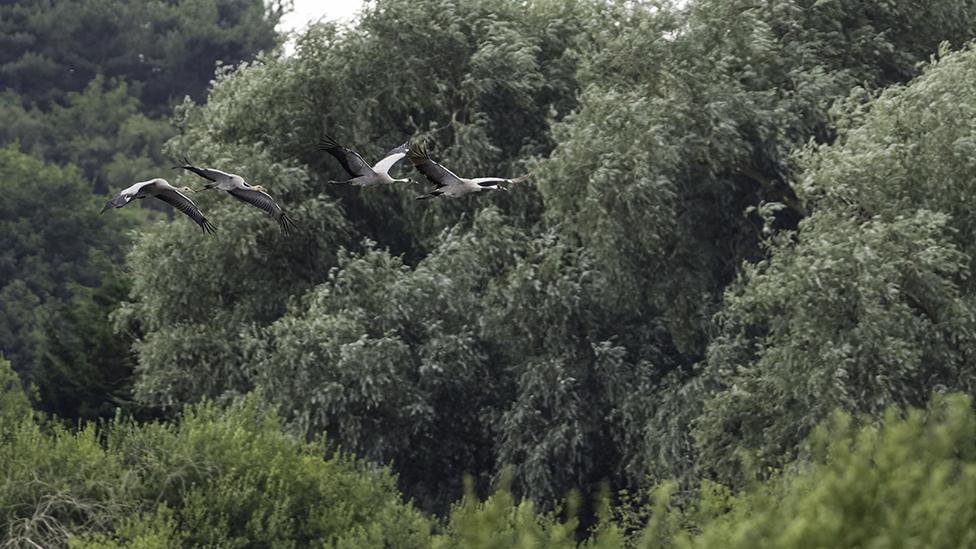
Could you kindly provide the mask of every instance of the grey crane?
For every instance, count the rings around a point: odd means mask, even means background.
[[[261,185],[251,186],[241,176],[210,168],[203,168],[195,166],[184,157],[184,165],[174,166],[174,169],[185,169],[209,181],[203,185],[205,189],[215,188],[226,191],[235,198],[258,208],[268,213],[279,225],[284,233],[288,234],[297,229],[293,221],[266,191]]]
[[[332,184],[347,184],[359,186],[372,186],[397,182],[409,182],[409,179],[394,179],[388,174],[391,168],[406,155],[409,144],[405,143],[387,152],[374,166],[370,167],[358,153],[341,145],[326,134],[320,141],[320,149],[335,157],[349,175],[350,179],[343,181],[328,181]]]
[[[107,201],[101,211],[103,213],[110,209],[124,207],[133,200],[148,197],[154,197],[173,206],[198,224],[204,232],[215,233],[215,228],[204,216],[198,207],[184,193],[193,193],[193,189],[186,187],[178,189],[162,178],[155,178],[147,181],[138,182],[123,190],[113,198]]]
[[[502,184],[513,184],[527,179],[527,175],[512,179],[493,177],[483,177],[470,179],[459,177],[448,169],[430,158],[425,146],[421,144],[413,146],[409,149],[408,157],[415,168],[437,187],[434,190],[424,195],[418,196],[416,200],[423,200],[441,196],[456,198],[470,194],[487,190],[509,190]]]

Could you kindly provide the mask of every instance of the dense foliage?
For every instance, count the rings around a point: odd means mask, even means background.
[[[0,366],[2,445],[12,464],[0,496],[35,503],[0,506],[9,536],[96,547],[183,545],[236,546],[573,547],[584,537],[592,547],[885,546],[906,538],[936,548],[971,544],[976,376],[976,227],[970,205],[976,173],[976,1],[737,0],[657,1],[379,0],[348,27],[320,22],[299,38],[293,56],[269,51],[281,5],[203,0],[141,4],[104,0],[82,2],[84,15],[118,3],[116,14],[97,23],[128,30],[131,17],[171,29],[162,45],[136,62],[144,37],[113,37],[131,50],[71,61],[57,45],[32,46],[7,31],[0,74],[13,79],[0,104],[0,157],[0,345],[39,410],[63,418],[111,418],[67,429],[31,410],[5,363]],[[219,230],[206,237],[187,219],[150,223],[157,215],[133,208],[98,217],[92,190],[160,175],[167,158],[185,154],[266,187],[298,223],[299,234],[285,236],[264,213],[214,191],[193,196]],[[339,163],[315,146],[325,132],[371,161],[405,140],[425,141],[434,157],[462,176],[530,174],[507,192],[416,202],[426,182],[405,163],[394,171],[419,183],[357,189],[325,183],[341,177]],[[40,94],[27,76],[42,58],[89,72]],[[64,2],[0,7],[39,25]],[[196,175],[165,171],[176,184],[198,184]],[[55,455],[33,463],[23,456],[40,451]],[[74,463],[59,474],[47,459]],[[132,411],[159,418],[139,424]]]
[[[14,368],[38,387],[41,408],[68,418],[110,416],[114,407],[128,401],[132,367],[131,334],[116,334],[109,315],[129,291],[129,282],[118,265],[129,243],[128,229],[163,215],[158,208],[94,217],[98,201],[90,191],[104,194],[159,175],[170,164],[163,154],[163,144],[177,132],[167,121],[172,105],[188,95],[202,101],[219,61],[234,65],[280,42],[274,28],[288,2],[201,0],[159,2],[86,0],[42,2],[0,2],[0,147],[0,190],[4,194],[0,209],[0,350],[12,361]]]
[[[150,110],[158,113],[172,102],[188,94],[202,100],[217,62],[232,64],[252,56],[255,52],[272,48],[279,40],[274,28],[283,11],[290,7],[290,2],[277,1],[266,4],[258,0],[175,0],[163,2],[145,2],[134,0],[55,0],[43,2],[0,2],[0,78],[8,89],[30,103],[45,108],[61,102],[67,93],[83,91],[97,75],[124,79],[138,86],[143,100]]]
[[[173,408],[202,398],[235,396],[258,386],[306,436],[326,432],[359,454],[397,467],[404,491],[429,509],[444,510],[460,493],[460,477],[472,473],[480,490],[510,464],[516,492],[550,504],[575,487],[591,495],[602,480],[632,488],[651,478],[742,480],[738,462],[746,455],[776,466],[793,460],[798,442],[833,408],[876,414],[891,404],[922,404],[932,388],[970,389],[966,252],[952,240],[951,212],[936,203],[894,219],[853,219],[818,194],[814,179],[841,186],[845,174],[817,176],[820,156],[835,154],[865,120],[864,95],[913,78],[943,40],[962,45],[975,11],[966,3],[929,4],[922,24],[899,4],[772,2],[762,5],[701,1],[680,9],[663,4],[466,2],[389,0],[368,9],[352,31],[321,24],[302,37],[293,58],[263,58],[218,79],[206,105],[179,107],[181,134],[169,147],[250,175],[291,205],[305,232],[287,240],[256,212],[225,201],[200,199],[229,230],[185,248],[194,228],[182,223],[172,241],[145,234],[129,255],[135,298],[119,318],[140,331],[137,398],[145,404]],[[370,158],[412,135],[460,174],[532,172],[533,185],[455,202],[414,202],[410,186],[359,190],[324,185],[338,176],[336,162],[314,148],[324,130]],[[821,276],[809,268],[867,247],[881,270],[853,273],[859,263],[841,260]],[[839,362],[867,337],[857,356],[885,373],[875,377]],[[967,132],[966,119],[949,110],[938,122]],[[822,303],[824,285],[836,286],[837,307]],[[907,296],[904,309],[890,309],[891,292]],[[919,86],[947,71],[939,63]],[[941,310],[937,319],[924,318],[924,308]],[[795,369],[811,381],[797,384]]]
[[[430,526],[420,514],[399,500],[391,474],[340,454],[324,459],[322,443],[300,443],[283,431],[280,419],[255,396],[224,412],[210,404],[187,408],[174,423],[140,425],[120,417],[97,427],[92,423],[72,432],[55,425],[37,425],[29,420],[15,421],[5,414],[0,420],[0,459],[6,465],[0,476],[0,522],[6,546],[58,546],[72,538],[77,547],[163,547],[186,546],[235,547],[309,547],[311,543],[340,547],[422,547]]]
[[[891,404],[921,406],[933,390],[948,388],[970,392],[974,389],[976,298],[971,280],[975,226],[964,204],[971,192],[973,177],[972,157],[965,152],[972,139],[971,112],[976,106],[976,88],[963,83],[976,72],[976,53],[971,49],[940,60],[908,87],[890,89],[871,103],[867,115],[856,109],[836,145],[807,148],[800,157],[805,169],[799,183],[800,194],[814,212],[793,232],[768,240],[769,259],[744,267],[739,281],[728,289],[719,322],[721,331],[711,344],[706,376],[716,384],[695,433],[706,461],[726,476],[734,466],[730,450],[745,451],[764,463],[781,464],[795,456],[796,443],[834,408],[875,415]],[[858,109],[858,97],[848,107]]]
[[[113,408],[125,394],[132,368],[128,340],[117,336],[106,318],[126,294],[128,286],[122,281],[111,256],[125,242],[125,235],[111,229],[97,213],[98,201],[75,168],[58,168],[8,147],[0,150],[0,192],[5,198],[0,204],[0,348],[21,374],[38,386],[42,407],[69,417],[111,415]],[[129,214],[115,224],[119,230],[133,223]]]
[[[211,403],[187,408],[170,424],[137,424],[122,418],[70,432],[57,425],[38,425],[31,419],[21,390],[5,382],[10,370],[0,362],[0,456],[7,466],[0,472],[0,523],[7,547],[67,545],[80,548],[142,548],[184,546],[233,547],[424,547],[473,549],[499,547],[574,548],[577,544],[579,499],[571,497],[559,512],[543,512],[530,501],[518,501],[505,486],[482,502],[469,490],[442,524],[432,523],[397,495],[391,474],[339,454],[323,459],[321,443],[300,443],[283,431],[283,422],[253,394],[223,412]],[[772,547],[883,546],[909,541],[930,548],[953,548],[976,541],[976,413],[968,396],[935,396],[927,410],[886,410],[883,422],[858,427],[853,417],[839,412],[818,427],[806,445],[808,460],[765,483],[755,483],[738,493],[706,480],[690,497],[677,498],[672,482],[655,487],[644,507],[601,505],[600,520],[586,535],[586,548]]]
[[[912,409],[906,415],[893,408],[883,413],[883,422],[859,427],[853,417],[839,412],[818,427],[807,446],[808,462],[762,484],[756,483],[736,494],[723,485],[704,482],[687,498],[678,497],[673,482],[656,487],[644,509],[603,507],[603,520],[592,529],[584,544],[577,544],[572,499],[563,514],[541,513],[529,502],[518,502],[504,489],[482,502],[469,496],[455,507],[444,533],[433,538],[431,547],[476,549],[502,547],[565,548],[606,548],[633,547],[642,549],[787,547],[791,548],[911,546],[948,549],[976,542],[976,518],[973,514],[976,482],[976,415],[968,396],[935,397],[927,410]]]

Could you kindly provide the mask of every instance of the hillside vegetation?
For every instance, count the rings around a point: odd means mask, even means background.
[[[975,544],[976,397],[976,219],[971,215],[976,169],[976,9],[974,1],[734,0],[654,1],[378,0],[348,27],[319,22],[298,38],[295,54],[286,56],[248,20],[273,28],[282,7],[215,3],[221,29],[223,63],[209,84],[148,96],[154,78],[116,63],[42,98],[27,84],[6,93],[31,107],[0,107],[0,116],[48,130],[14,131],[0,159],[0,312],[0,346],[26,390],[4,373],[0,451],[11,465],[0,477],[0,523],[12,545],[69,543],[79,547],[851,547],[960,547]],[[263,213],[211,191],[193,196],[219,230],[208,236],[187,219],[147,209],[95,215],[102,186],[164,176],[177,185],[199,185],[196,175],[171,172],[167,159],[183,157],[239,174],[270,190],[301,229],[286,235]],[[372,160],[408,139],[426,143],[433,156],[459,174],[530,175],[507,192],[417,202],[424,184],[360,188],[327,184],[344,176],[337,161],[316,147],[326,133]],[[110,139],[98,163],[40,146],[100,104],[114,111],[126,143],[142,140],[138,162]],[[395,175],[425,181],[404,162]]]

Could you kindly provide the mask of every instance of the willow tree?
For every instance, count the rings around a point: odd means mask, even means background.
[[[630,361],[640,360],[645,335],[634,327],[663,325],[677,350],[670,365],[662,362],[641,407],[646,417],[631,443],[643,446],[630,470],[641,475],[686,476],[696,467],[690,427],[712,389],[695,365],[705,359],[716,331],[713,316],[722,311],[722,296],[744,265],[759,262],[770,253],[763,245],[767,234],[796,228],[813,207],[795,183],[803,167],[793,154],[809,142],[831,144],[838,133],[835,103],[846,99],[855,88],[874,92],[917,76],[917,64],[933,56],[942,40],[958,45],[970,38],[976,3],[936,2],[916,11],[906,3],[784,1],[703,1],[677,10],[665,4],[640,4],[621,20],[618,32],[582,57],[579,74],[581,91],[579,109],[552,128],[557,147],[539,170],[545,220],[585,248],[611,284],[605,296],[618,311],[616,340]]]
[[[799,441],[835,407],[852,413],[878,415],[886,406],[921,406],[934,391],[973,391],[976,386],[976,298],[971,277],[976,226],[967,205],[974,182],[972,116],[976,109],[976,89],[969,80],[976,74],[976,53],[970,48],[941,58],[907,86],[892,88],[866,104],[855,95],[836,144],[809,148],[799,157],[803,171],[797,187],[812,213],[796,230],[768,240],[768,259],[746,269],[740,280],[727,291],[720,319],[721,333],[710,346],[706,374],[716,385],[697,424],[696,433],[704,470],[734,480],[741,473],[737,456],[751,456],[756,464],[780,464],[796,456]]]
[[[259,213],[223,197],[201,195],[198,202],[219,228],[216,237],[203,239],[186,226],[167,226],[167,239],[152,231],[141,238],[128,258],[134,278],[133,299],[118,317],[121,324],[140,330],[138,398],[146,404],[168,407],[207,396],[232,396],[259,384],[307,434],[329,430],[339,442],[379,461],[395,460],[416,497],[435,497],[446,508],[466,471],[488,480],[496,469],[494,421],[514,390],[509,364],[493,360],[495,343],[483,335],[478,314],[498,316],[484,304],[496,281],[533,250],[528,243],[537,232],[539,197],[529,185],[510,194],[417,204],[418,187],[344,188],[324,184],[339,175],[335,159],[315,149],[323,131],[371,158],[414,135],[427,141],[439,159],[460,173],[487,172],[517,175],[526,159],[552,149],[547,122],[568,112],[575,103],[576,44],[586,39],[596,11],[596,3],[540,2],[527,9],[513,1],[451,3],[429,0],[421,2],[391,1],[369,8],[352,32],[324,23],[300,39],[295,57],[266,57],[219,77],[205,106],[181,105],[175,121],[183,133],[168,145],[173,154],[191,151],[194,161],[238,172],[269,188],[303,228],[299,237],[286,238]],[[504,343],[506,356],[520,357],[518,338]],[[575,480],[561,480],[546,489],[560,496]],[[502,213],[476,213],[485,208],[498,208]]]
[[[182,105],[176,120],[183,133],[168,145],[173,153],[191,151],[198,163],[221,166],[271,188],[305,229],[300,238],[285,238],[260,213],[219,196],[201,196],[200,203],[221,230],[215,238],[199,239],[188,225],[140,238],[128,261],[135,281],[133,299],[119,318],[140,327],[138,396],[149,405],[174,406],[206,396],[231,397],[260,384],[298,429],[309,434],[327,431],[340,443],[378,461],[395,463],[407,493],[436,508],[452,500],[463,471],[484,482],[512,463],[516,490],[549,502],[578,486],[590,491],[602,479],[635,486],[649,475],[688,475],[695,467],[690,424],[724,380],[696,374],[715,330],[711,318],[743,262],[765,258],[764,231],[792,230],[818,210],[793,183],[800,167],[791,154],[810,140],[829,143],[837,132],[830,108],[859,84],[877,88],[908,79],[943,39],[959,42],[970,35],[971,4],[941,1],[911,14],[893,3],[866,7],[856,2],[699,2],[682,9],[662,3],[388,1],[373,4],[352,28],[318,25],[300,40],[293,58],[265,57],[219,77],[205,106]],[[536,185],[452,202],[417,203],[410,186],[358,189],[324,185],[339,175],[335,160],[315,149],[323,131],[372,158],[413,135],[459,173],[490,172],[511,175],[530,168]],[[936,217],[921,230],[902,222],[876,238],[894,240],[891,256],[915,253],[897,234],[940,240],[948,221]],[[957,250],[950,241],[927,269],[952,281]]]

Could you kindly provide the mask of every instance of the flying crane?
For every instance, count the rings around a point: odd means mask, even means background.
[[[261,185],[250,186],[241,176],[214,169],[194,166],[184,156],[184,165],[174,166],[175,169],[186,169],[209,181],[204,184],[205,189],[215,188],[226,191],[235,198],[258,208],[266,212],[278,223],[282,230],[287,234],[298,228],[293,221],[266,191]]]
[[[188,187],[177,188],[168,183],[165,179],[155,178],[147,181],[138,182],[123,190],[105,204],[101,211],[103,213],[110,209],[124,207],[133,200],[149,197],[153,197],[169,204],[189,217],[200,226],[203,231],[209,233],[215,233],[215,228],[203,215],[200,209],[184,193],[191,193],[196,191]]]

